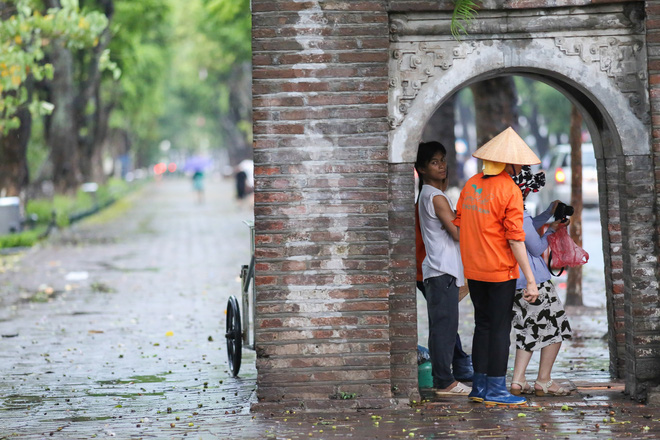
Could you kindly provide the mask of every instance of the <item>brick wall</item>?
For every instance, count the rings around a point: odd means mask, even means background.
[[[257,313],[256,332],[259,404],[297,405],[303,400],[307,408],[338,406],[379,406],[391,398],[389,272],[387,125],[387,91],[388,27],[384,1],[293,1],[253,0],[253,75],[254,149],[256,183],[255,206]]]
[[[651,197],[642,200],[649,205],[638,216],[650,230],[645,233],[655,237],[655,243],[637,243],[646,251],[646,255],[637,255],[633,262],[643,265],[633,273],[641,276],[650,281],[634,287],[641,289],[640,295],[635,295],[632,313],[638,316],[639,325],[635,326],[632,342],[635,356],[638,360],[632,381],[641,381],[644,385],[636,392],[643,394],[660,381],[660,319],[656,312],[660,307],[660,263],[657,258],[660,253],[660,218],[657,211],[660,206],[660,0],[646,1],[647,48],[649,89],[651,103],[652,133],[652,157],[641,166],[643,171],[633,178],[647,178],[650,185],[642,189]],[[647,315],[649,310],[656,310],[655,315]],[[648,216],[655,216],[653,221]]]
[[[600,160],[597,166],[598,172],[598,180],[607,191],[599,191],[599,206],[607,206],[607,216],[602,225],[602,235],[603,243],[609,244],[604,247],[603,261],[611,261],[611,265],[606,265],[604,269],[605,273],[605,283],[607,298],[607,305],[608,325],[611,330],[608,336],[608,343],[610,355],[610,372],[613,377],[622,378],[625,372],[625,339],[624,292],[621,223],[619,201],[619,171],[618,158]]]
[[[627,156],[619,160],[620,182],[620,206],[624,285],[625,346],[626,350],[626,389],[634,399],[645,399],[648,388],[655,385],[660,371],[660,309],[658,305],[657,258],[657,245],[654,241],[652,232],[656,226],[653,162],[651,156]]]
[[[390,306],[390,328],[392,367],[392,389],[395,396],[408,398],[414,400],[419,400],[417,371],[416,367],[417,357],[417,332],[416,277],[415,232],[414,197],[415,192],[414,183],[413,164],[391,164],[389,173],[390,177],[389,192],[390,196],[389,213],[391,281]]]

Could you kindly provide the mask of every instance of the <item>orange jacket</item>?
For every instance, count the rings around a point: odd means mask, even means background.
[[[505,171],[498,175],[483,179],[483,173],[479,173],[468,180],[461,192],[457,205],[457,216],[453,223],[460,228],[460,247],[466,279],[490,282],[501,282],[519,278],[519,268],[507,240],[524,241],[525,237],[523,226],[523,201],[521,191]]]

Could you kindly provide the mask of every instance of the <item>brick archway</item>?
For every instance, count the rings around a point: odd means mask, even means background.
[[[658,290],[658,191],[660,187],[660,119],[652,112],[660,105],[658,62],[660,58],[660,40],[657,35],[660,6],[651,1],[613,3],[591,0],[549,1],[488,1],[468,29],[469,35],[458,44],[450,35],[449,24],[454,2],[417,0],[303,1],[252,0],[254,156],[255,160],[256,319],[254,323],[258,374],[257,407],[358,408],[396,405],[398,401],[417,398],[415,271],[411,166],[422,127],[444,98],[474,80],[510,73],[533,75],[565,91],[583,110],[595,141],[606,235],[607,282],[612,330],[610,345],[615,373],[626,378],[627,392],[642,401],[660,380],[660,301]]]
[[[644,399],[648,388],[657,382],[657,360],[644,356],[647,338],[640,338],[638,328],[649,328],[648,321],[656,315],[645,306],[658,298],[654,258],[648,256],[654,253],[655,198],[653,188],[653,163],[645,38],[643,27],[629,18],[636,16],[622,5],[586,8],[581,14],[609,23],[612,28],[586,35],[588,20],[576,20],[566,27],[563,21],[569,12],[560,8],[552,13],[533,11],[508,14],[507,29],[495,34],[478,32],[483,29],[493,29],[502,19],[502,13],[482,13],[473,25],[476,30],[462,41],[455,41],[445,32],[449,18],[445,13],[406,13],[390,15],[391,46],[389,95],[390,135],[389,159],[392,173],[409,173],[424,126],[442,102],[463,87],[486,78],[510,74],[526,75],[548,83],[561,91],[580,108],[593,139],[597,159],[609,329],[610,369],[613,375],[626,379],[626,391],[635,397]],[[534,31],[521,35],[522,21],[531,19]],[[649,243],[640,249],[639,243]]]

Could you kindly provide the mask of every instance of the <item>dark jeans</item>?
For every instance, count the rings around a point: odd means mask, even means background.
[[[429,337],[428,341],[432,367],[433,380],[435,388],[448,388],[455,380],[451,370],[458,327],[458,290],[455,277],[448,275],[429,278],[424,281],[426,295],[429,324]]]
[[[462,348],[462,343],[459,335],[457,332],[454,348],[453,362],[455,366],[459,364],[462,366],[466,364],[471,368],[471,362],[470,355],[464,352]],[[417,287],[426,299],[426,294],[424,284],[422,281],[416,281]]]
[[[473,340],[472,353],[474,372],[493,377],[501,377],[506,375],[510,342],[510,335],[513,313],[512,309],[516,284],[516,279],[498,283],[468,280],[469,289],[475,312],[475,328]]]

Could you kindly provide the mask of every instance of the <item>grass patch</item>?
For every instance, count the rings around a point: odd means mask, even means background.
[[[125,214],[128,209],[133,206],[133,199],[126,197],[129,192],[142,186],[139,184],[131,184],[119,179],[110,179],[105,185],[99,185],[95,195],[80,190],[73,196],[57,195],[50,199],[37,199],[29,200],[25,206],[26,218],[33,219],[30,229],[18,233],[0,236],[0,249],[18,247],[31,247],[46,235],[48,228],[52,223],[59,228],[66,228],[72,222],[86,217],[94,213],[102,213],[94,215],[93,223],[104,223],[115,219]]]
[[[37,243],[45,232],[48,226],[39,226],[36,228],[18,233],[0,236],[0,249],[6,248],[25,247],[30,247]]]
[[[89,224],[93,225],[102,224],[112,221],[120,217],[126,213],[133,205],[132,200],[128,200],[123,198],[117,201],[111,205],[94,215],[85,220],[85,224]]]

